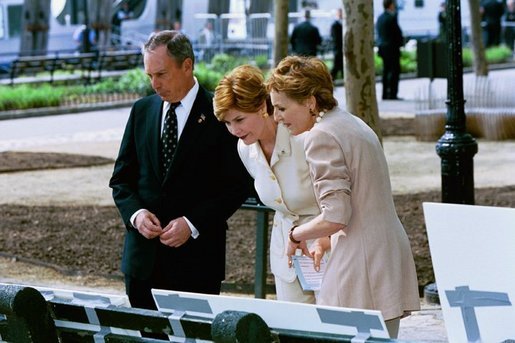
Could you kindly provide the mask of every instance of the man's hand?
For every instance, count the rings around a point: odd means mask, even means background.
[[[160,241],[164,244],[171,247],[179,247],[185,243],[189,239],[191,235],[191,230],[185,219],[182,216],[173,220],[165,227],[163,232],[160,237]]]
[[[143,236],[148,239],[152,239],[158,236],[162,233],[162,230],[160,222],[156,216],[152,213],[146,210],[144,210],[137,215],[134,221],[136,228],[139,232]]]

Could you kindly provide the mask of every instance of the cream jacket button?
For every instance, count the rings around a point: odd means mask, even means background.
[[[270,178],[275,181],[276,179],[276,177],[272,174],[271,173]]]
[[[279,198],[275,199],[276,204],[277,203],[280,204],[282,203],[282,199],[280,198]]]

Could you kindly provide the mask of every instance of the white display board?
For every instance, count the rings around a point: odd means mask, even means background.
[[[260,316],[271,329],[284,329],[347,335],[356,337],[356,342],[365,340],[370,337],[385,338],[389,337],[382,315],[380,311],[364,310],[340,307],[322,306],[298,303],[242,297],[210,295],[196,293],[178,292],[152,289],[152,292],[159,311],[166,313],[182,313],[214,319],[217,314],[228,310],[254,313]]]
[[[437,287],[448,336],[449,342],[501,342],[515,340],[515,209],[465,205],[434,203],[424,203],[423,207],[430,249]]]
[[[29,286],[36,289],[42,294],[46,301],[57,300],[76,305],[84,306],[84,310],[90,324],[58,320],[54,321],[57,327],[66,328],[72,328],[86,330],[100,333],[94,336],[103,342],[103,334],[113,333],[136,337],[141,337],[140,331],[122,329],[111,327],[103,326],[100,321],[95,310],[97,308],[105,308],[114,306],[119,307],[131,307],[129,299],[126,295],[95,293],[84,291],[73,290],[33,286]]]

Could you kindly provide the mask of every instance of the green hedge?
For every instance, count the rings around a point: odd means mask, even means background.
[[[138,68],[130,71],[117,79],[107,78],[93,85],[69,86],[57,86],[46,84],[42,84],[35,86],[25,85],[13,86],[0,86],[0,111],[43,107],[60,106],[64,100],[91,94],[128,93],[138,94],[142,96],[148,95],[153,93],[148,77],[142,69]],[[196,63],[194,73],[200,84],[212,92],[224,74],[240,64],[251,63],[256,65],[267,72],[268,62],[266,55],[260,56],[252,61],[242,58],[237,58],[224,54],[219,54],[214,57],[209,65],[202,63]],[[508,62],[512,56],[510,49],[504,46],[491,48],[486,50],[486,57],[489,64]],[[415,73],[417,68],[416,57],[416,51],[403,51],[401,53],[401,72],[406,73]],[[466,47],[463,51],[463,59],[465,68],[472,65],[472,51]],[[382,61],[375,53],[375,68],[378,75],[382,73]],[[332,61],[325,61],[330,69]]]

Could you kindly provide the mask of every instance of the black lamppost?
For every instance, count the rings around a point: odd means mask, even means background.
[[[449,71],[447,79],[447,118],[444,135],[440,138],[436,146],[437,153],[441,158],[442,196],[442,203],[474,204],[473,156],[477,153],[478,149],[475,139],[466,132],[466,121],[464,109],[463,79],[462,45],[461,38],[462,34],[461,25],[460,0],[448,0],[446,11],[449,66]]]
[[[436,150],[441,159],[442,203],[474,204],[473,156],[477,153],[478,149],[477,143],[473,137],[466,132],[466,120],[464,108],[462,47],[460,0],[447,0],[446,13],[447,35],[449,66],[447,80],[447,117],[444,135],[437,141]],[[426,299],[438,301],[438,294],[434,284],[430,284],[425,289]]]

